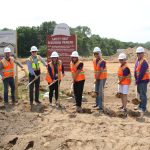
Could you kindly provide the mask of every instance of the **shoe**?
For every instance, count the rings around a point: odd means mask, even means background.
[[[16,100],[12,100],[12,105],[14,105],[19,102]]]
[[[52,103],[50,103],[49,105],[50,107],[54,107],[56,106]]]
[[[7,112],[11,112],[10,111],[9,103],[4,103],[5,108]]]
[[[138,106],[134,107],[134,110],[140,110],[142,109]]]
[[[31,113],[32,112],[34,111],[34,105],[33,104],[29,105],[31,106],[30,109]]]
[[[98,107],[98,105],[93,105],[95,106],[91,106],[94,108]]]
[[[103,113],[104,112],[102,108],[97,109],[99,110],[99,113]]]
[[[123,109],[123,106],[122,106],[118,108],[119,110]]]
[[[36,100],[34,101],[38,104],[40,104],[42,103],[38,100]]]
[[[55,106],[56,104],[56,108],[60,108],[61,107],[60,103],[56,101]]]
[[[138,112],[143,113],[145,112],[141,109],[139,109]]]
[[[124,108],[120,109],[120,112],[126,112],[128,111]]]
[[[76,112],[81,113],[83,113],[83,111],[81,107],[77,106],[76,111]]]

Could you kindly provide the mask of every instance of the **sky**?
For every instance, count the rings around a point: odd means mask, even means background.
[[[83,26],[88,26],[91,30],[92,34],[97,34],[101,37],[112,38],[126,42],[135,42],[144,43],[150,41],[150,0],[6,0],[0,2],[0,29],[7,27],[11,29],[15,29],[20,26],[40,26],[43,22],[48,21],[54,21],[57,23],[64,23],[68,24],[68,26],[72,27],[76,27],[80,25]]]

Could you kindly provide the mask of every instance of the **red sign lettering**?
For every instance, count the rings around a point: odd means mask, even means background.
[[[48,47],[47,56],[47,61],[49,62],[51,60],[50,57],[52,52],[54,51],[58,52],[59,56],[60,56],[60,60],[62,61],[64,65],[65,71],[70,71],[70,56],[73,51],[76,50],[76,36],[74,35],[69,36],[61,35],[47,35],[47,49]]]

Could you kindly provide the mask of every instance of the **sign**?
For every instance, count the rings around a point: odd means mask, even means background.
[[[47,38],[47,49],[48,47],[47,57],[48,63],[50,60],[50,56],[53,51],[59,52],[58,53],[60,57],[60,59],[63,63],[65,70],[66,71],[70,71],[70,56],[73,51],[77,49],[76,44],[76,36],[74,35],[69,36],[63,35],[48,35]]]

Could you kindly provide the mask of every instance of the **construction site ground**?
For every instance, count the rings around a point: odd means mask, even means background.
[[[86,78],[84,90],[82,108],[83,106],[83,113],[76,113],[74,99],[70,97],[71,76],[70,72],[66,72],[64,77],[62,80],[60,88],[60,98],[59,98],[62,108],[50,107],[49,102],[47,98],[43,98],[43,93],[48,92],[45,78],[46,68],[42,67],[40,94],[41,105],[35,105],[32,113],[30,110],[28,91],[26,88],[28,81],[27,77],[24,77],[24,73],[19,68],[19,79],[18,96],[19,94],[18,104],[12,107],[12,111],[7,112],[4,107],[3,99],[0,100],[0,150],[26,150],[30,149],[37,150],[112,150],[150,150],[150,107],[149,103],[150,97],[150,88],[148,88],[148,104],[147,111],[143,117],[140,117],[140,113],[134,111],[134,105],[130,102],[135,96],[135,86],[133,72],[134,66],[133,62],[128,64],[132,71],[132,81],[128,98],[128,112],[127,116],[121,115],[118,113],[118,109],[121,105],[121,100],[115,97],[117,90],[117,74],[116,74],[119,63],[107,62],[108,72],[108,77],[104,91],[104,103],[105,111],[102,113],[92,107],[95,103],[95,99],[88,95],[88,92],[92,91],[94,78],[92,61],[84,61],[84,65]],[[0,95],[3,97],[2,81],[0,81]],[[55,102],[54,98],[52,102]]]

